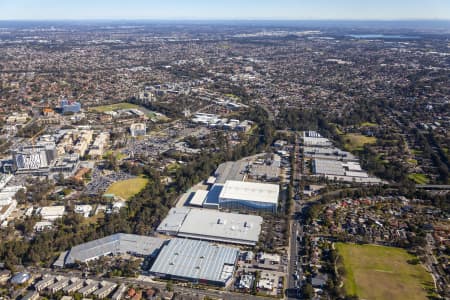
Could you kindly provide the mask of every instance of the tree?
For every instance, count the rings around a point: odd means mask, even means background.
[[[18,203],[21,204],[25,203],[26,199],[26,194],[25,189],[21,188],[23,189],[20,189],[16,192],[15,197]]]
[[[309,283],[308,283],[303,286],[302,293],[303,297],[307,299],[312,299],[314,295],[314,290],[311,284]]]
[[[170,281],[169,280],[166,284],[166,288],[165,286],[166,291],[171,292],[173,291],[173,283]]]

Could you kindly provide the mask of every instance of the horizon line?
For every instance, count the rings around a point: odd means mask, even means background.
[[[371,22],[375,21],[382,22],[390,22],[395,21],[399,22],[406,21],[445,21],[450,22],[450,18],[446,19],[442,18],[401,18],[385,19],[381,19],[373,18],[375,19],[342,18],[338,18],[334,19],[330,18],[323,19],[317,18],[311,18],[295,19],[291,18],[283,19],[274,18],[276,19],[266,18],[240,18],[236,19],[228,18],[206,19],[202,18],[144,18],[146,17],[138,18],[129,18],[107,17],[97,17],[93,18],[72,18],[50,19],[45,18],[33,19],[1,19],[0,17],[0,22],[17,21],[215,21],[271,21],[275,22],[286,21],[345,21]]]

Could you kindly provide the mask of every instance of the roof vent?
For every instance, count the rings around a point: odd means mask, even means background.
[[[220,218],[217,220],[217,224],[222,224],[222,225],[226,223],[226,220]]]

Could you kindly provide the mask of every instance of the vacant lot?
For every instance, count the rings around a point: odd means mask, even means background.
[[[148,181],[148,179],[144,178],[132,178],[134,179],[129,179],[121,181],[118,181],[110,185],[105,193],[108,194],[113,194],[126,200],[130,199],[132,197],[141,191],[146,185]]]
[[[358,134],[345,134],[343,137],[345,145],[344,145],[346,150],[349,151],[362,150],[364,145],[367,144],[372,144],[376,143],[376,138],[374,137],[370,137]]]
[[[139,106],[134,104],[123,102],[121,103],[119,103],[108,105],[93,107],[88,110],[92,111],[99,112],[113,111],[123,109],[137,109],[140,107]]]
[[[344,278],[344,287],[348,295],[356,295],[361,299],[405,299],[409,300],[424,299],[433,292],[434,285],[430,274],[420,264],[414,265],[407,262],[416,258],[407,253],[404,249],[371,245],[361,245],[337,243],[336,248],[342,257],[345,271]]]

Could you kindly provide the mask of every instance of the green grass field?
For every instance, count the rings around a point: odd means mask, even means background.
[[[361,299],[383,299],[400,300],[404,299],[411,300],[427,299],[427,296],[433,295],[434,284],[431,276],[421,264],[414,265],[407,262],[416,258],[412,255],[408,254],[404,249],[391,247],[387,247],[372,245],[358,245],[352,244],[336,243],[335,245],[337,250],[342,257],[345,271],[344,282],[344,286],[345,290],[348,295],[356,295]]]
[[[374,137],[370,137],[358,134],[345,134],[343,137],[345,145],[344,146],[347,151],[349,151],[362,150],[364,145],[367,144],[372,144],[376,143],[376,138]]]
[[[148,181],[148,179],[139,177],[140,178],[135,178],[116,182],[110,185],[106,191],[105,194],[113,194],[126,200],[130,199],[132,197],[138,193],[143,189],[144,189]]]
[[[408,175],[408,178],[412,180],[416,183],[419,184],[425,184],[429,183],[429,178],[424,174],[413,173]]]
[[[130,109],[134,108],[135,109],[139,108],[139,106],[134,104],[123,102],[122,103],[118,103],[109,105],[100,106],[89,108],[89,111],[100,112],[98,113],[109,111],[113,111],[123,109]]]
[[[362,127],[373,127],[378,126],[378,124],[369,122],[364,122],[359,125]]]

